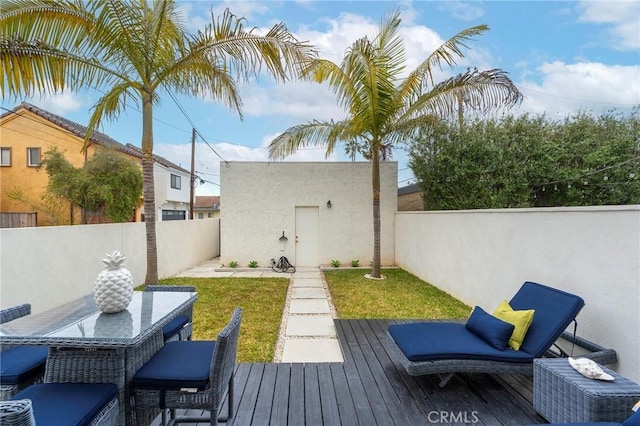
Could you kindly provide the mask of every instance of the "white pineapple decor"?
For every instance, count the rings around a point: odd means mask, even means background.
[[[99,309],[105,313],[114,313],[122,311],[126,309],[131,301],[133,296],[133,278],[131,272],[122,266],[126,258],[120,251],[105,254],[107,255],[102,261],[106,268],[98,276],[95,283],[94,295],[95,301]]]

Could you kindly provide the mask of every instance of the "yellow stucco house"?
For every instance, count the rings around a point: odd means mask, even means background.
[[[37,226],[58,225],[92,222],[100,222],[104,220],[61,201],[52,202],[43,199],[48,182],[47,172],[37,169],[43,154],[55,146],[74,167],[80,168],[100,147],[110,147],[141,164],[141,151],[134,146],[122,144],[102,133],[93,131],[87,151],[81,152],[87,128],[28,103],[23,103],[0,116],[0,213],[37,213]],[[167,194],[163,180],[167,180],[170,187],[178,175],[185,182],[189,181],[189,172],[159,156],[154,156],[162,173],[155,172],[156,180],[156,193]],[[138,208],[132,214],[132,221],[141,221],[142,199]],[[166,198],[155,201],[159,206],[176,210]],[[184,194],[180,194],[176,206],[185,204]]]

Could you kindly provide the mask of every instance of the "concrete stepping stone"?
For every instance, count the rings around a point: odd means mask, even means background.
[[[339,343],[337,339],[287,339],[284,344],[283,353],[281,362],[344,362],[342,351]]]
[[[333,320],[330,315],[293,315],[288,318],[286,330],[286,336],[301,336],[316,337],[321,336],[336,338],[336,329]]]
[[[325,299],[326,295],[323,288],[313,287],[298,287],[296,288],[292,288],[292,299]]]
[[[289,311],[290,314],[330,314],[330,309],[328,303],[326,299],[292,299],[290,304]]]
[[[317,278],[303,279],[294,278],[293,280],[292,287],[323,287],[323,282],[321,278]]]

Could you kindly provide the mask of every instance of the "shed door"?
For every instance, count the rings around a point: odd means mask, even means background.
[[[296,249],[295,267],[315,267],[319,266],[318,256],[319,246],[319,207],[295,207],[295,214]]]

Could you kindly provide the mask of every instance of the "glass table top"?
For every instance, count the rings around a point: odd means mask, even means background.
[[[50,344],[74,343],[80,345],[98,345],[105,342],[115,345],[120,344],[124,346],[136,343],[145,336],[167,324],[176,314],[195,302],[198,293],[184,292],[158,292],[134,292],[132,301],[126,310],[118,313],[105,314],[99,311],[91,294],[43,312],[26,316],[4,324],[0,325],[0,343]]]

